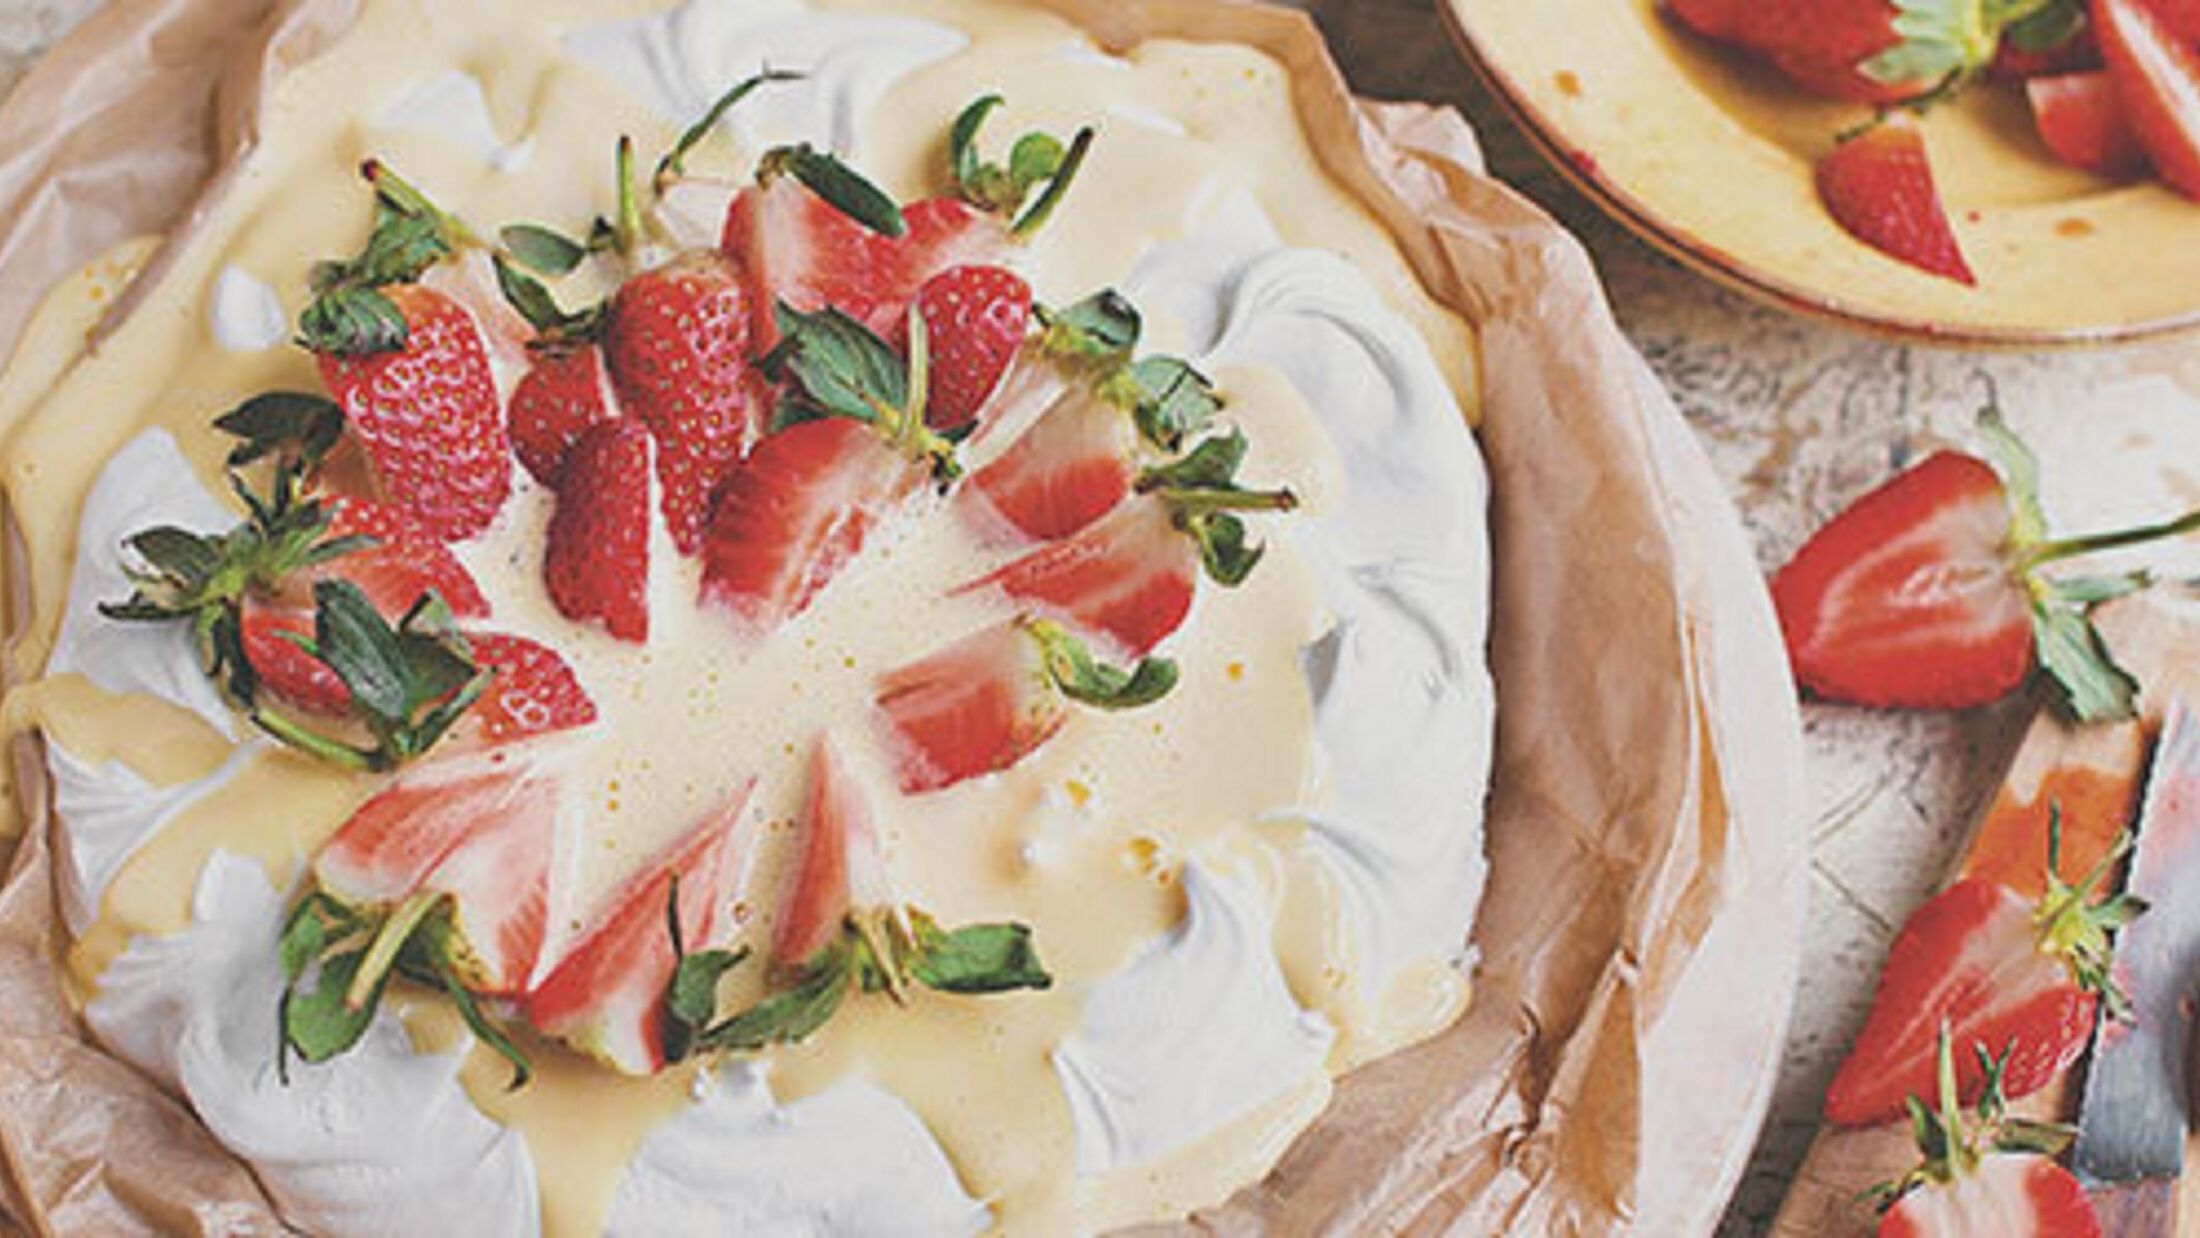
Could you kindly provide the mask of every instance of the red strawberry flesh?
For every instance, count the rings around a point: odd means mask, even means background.
[[[1200,567],[1198,546],[1177,528],[1164,500],[1146,497],[1126,505],[1070,538],[1043,545],[964,589],[990,588],[1113,645],[1128,657],[1144,656],[1183,625],[1193,603]]]
[[[298,574],[285,590],[286,599],[298,606],[311,607],[311,584],[322,579],[344,579],[357,585],[377,610],[394,619],[408,612],[428,591],[436,592],[459,619],[486,618],[491,609],[477,582],[451,550],[406,509],[366,499],[345,496],[329,503],[329,538],[367,537],[375,543]]]
[[[550,648],[527,638],[501,634],[468,634],[476,664],[496,671],[489,688],[459,725],[459,731],[481,744],[497,746],[592,725],[597,719],[597,708],[564,660]]]
[[[931,278],[920,289],[914,302],[927,328],[930,367],[926,419],[933,428],[951,432],[974,424],[995,394],[1023,346],[1033,317],[1032,290],[1019,275],[1000,267],[959,265]],[[907,337],[906,319],[896,334]]]
[[[563,473],[569,452],[588,431],[614,419],[601,352],[592,345],[534,350],[530,367],[516,387],[508,408],[509,434],[520,462],[538,482],[555,490]]]
[[[647,640],[650,512],[650,434],[637,422],[619,422],[600,425],[580,440],[567,463],[549,529],[544,572],[548,592],[561,614],[576,621],[598,621],[617,640],[639,643]]]
[[[882,902],[886,896],[871,803],[829,739],[821,739],[814,750],[803,822],[804,837],[800,856],[774,929],[772,953],[774,961],[792,966],[807,962],[838,938],[858,899],[868,905]]]
[[[663,998],[677,963],[666,919],[676,877],[683,945],[691,952],[725,945],[735,927],[732,905],[739,892],[745,849],[742,826],[748,791],[744,789],[726,806],[655,857],[613,895],[602,912],[586,926],[524,1003],[524,1014],[538,1030],[566,1041],[624,1074],[653,1075],[665,1066]]]
[[[2125,113],[2162,180],[2188,197],[2200,199],[2200,52],[2177,37],[2155,11],[2140,0],[2093,0],[2091,18]]]
[[[704,598],[731,613],[752,636],[767,633],[806,610],[830,581],[862,548],[882,514],[923,481],[923,468],[893,450],[870,424],[836,417],[794,424],[764,440],[729,479],[704,545]]]
[[[1920,269],[1966,285],[1977,284],[1942,204],[1919,127],[1907,118],[1895,116],[1842,143],[1818,165],[1816,180],[1821,200],[1838,223],[1853,236],[1889,256]]]
[[[1992,468],[1971,456],[1943,452],[1863,498],[1820,531],[1773,581],[1773,595],[1795,670],[1802,685],[1827,698],[1878,707],[1961,708],[1997,700],[2020,685],[2035,665],[2035,636],[2028,594],[2004,555],[2012,520],[2004,487]]]
[[[2147,155],[2126,115],[2115,84],[2105,71],[2034,78],[2025,86],[2040,138],[2061,162],[2110,176],[2132,172],[2145,166]]]
[[[1929,1182],[1914,1189],[1885,1214],[1877,1231],[1880,1238],[2098,1238],[2103,1231],[2090,1199],[2073,1175],[2049,1158],[2034,1154],[1988,1153],[1973,1170],[1948,1183]]]
[[[877,708],[898,761],[897,776],[903,792],[914,794],[935,791],[1014,766],[1056,734],[1067,720],[1066,707],[1050,679],[1039,644],[1019,625],[1011,623],[988,629],[921,661],[885,675],[878,681]]]
[[[1107,514],[1128,497],[1136,479],[1131,423],[1123,413],[1099,400],[1078,393],[1057,403],[1005,453],[975,474],[962,492],[962,502],[977,515],[980,523],[996,529],[1004,527],[1018,540],[1051,541],[1075,534]]]

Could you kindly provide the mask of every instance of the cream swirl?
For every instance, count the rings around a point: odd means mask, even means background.
[[[223,1145],[251,1163],[287,1220],[308,1232],[400,1236],[449,1231],[455,1208],[462,1208],[468,1234],[530,1236],[541,1230],[535,1170],[521,1137],[484,1117],[457,1082],[462,1055],[417,1054],[399,1018],[385,1009],[353,1053],[325,1065],[291,1064],[287,1083],[278,1072],[276,1010],[284,983],[274,946],[283,928],[284,900],[257,863],[218,852],[199,878],[190,928],[171,937],[137,939],[102,975],[99,995],[85,1008],[90,1027],[111,1047],[184,1096]]]

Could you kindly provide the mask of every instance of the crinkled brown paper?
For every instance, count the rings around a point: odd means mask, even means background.
[[[1329,169],[1390,226],[1426,285],[1479,328],[1497,572],[1492,653],[1501,709],[1488,835],[1494,873],[1475,936],[1483,961],[1473,1012],[1435,1041],[1355,1072],[1270,1178],[1182,1228],[1229,1233],[1602,1233],[1627,1229],[1637,1194],[1645,1039],[1714,918],[1743,827],[1730,808],[1737,779],[1781,780],[1791,772],[1721,769],[1719,735],[1794,724],[1780,684],[1718,685],[1706,633],[1714,616],[1702,544],[1680,517],[1650,426],[1671,413],[1645,385],[1580,248],[1549,219],[1482,173],[1471,135],[1456,115],[1423,107],[1357,104],[1308,20],[1273,8],[1190,0],[1047,0],[1116,48],[1161,36],[1256,44],[1289,66],[1303,119]],[[104,249],[129,237],[189,229],[253,148],[258,103],[284,72],[348,27],[350,0],[117,0],[51,53],[0,112],[0,353],[11,348],[39,294]],[[265,1195],[180,1104],[89,1042],[56,982],[59,947],[45,825],[28,830],[0,899],[0,1215],[43,1234],[231,1234],[281,1231]],[[1657,1070],[1759,1070],[1767,1046],[1703,1044]],[[1786,983],[1778,942],[1763,967],[1724,978],[1729,987]],[[24,787],[44,785],[27,744]],[[1747,1143],[1748,1129],[1708,1136]]]

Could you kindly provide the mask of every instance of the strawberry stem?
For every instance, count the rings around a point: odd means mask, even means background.
[[[2018,561],[2019,569],[2027,572],[2041,566],[2075,557],[2114,550],[2200,531],[2200,511],[2193,511],[2171,521],[2118,531],[2045,541],[2024,549]]]
[[[1290,512],[1298,509],[1299,501],[1289,488],[1270,491],[1241,491],[1221,489],[1165,489],[1158,492],[1181,517],[1220,512]]]
[[[928,323],[917,304],[912,303],[908,312],[907,406],[903,414],[903,434],[912,426],[924,426],[926,417],[931,367]]]
[[[444,896],[438,893],[420,893],[407,898],[379,929],[359,967],[345,996],[346,1009],[356,1012],[364,1008],[373,998],[383,979],[395,964],[400,953],[422,921],[433,911]]]
[[[387,198],[406,214],[431,218],[454,248],[488,248],[487,244],[458,216],[445,211],[425,194],[379,160],[370,158],[361,165],[360,172],[378,193]]]
[[[375,756],[306,728],[282,713],[266,710],[255,710],[250,719],[275,739],[306,754],[354,772],[365,773],[379,772],[381,767]]]
[[[631,258],[639,243],[643,228],[642,210],[635,175],[635,152],[632,137],[621,135],[617,149],[616,168],[618,200],[614,239],[615,247],[621,256]]]

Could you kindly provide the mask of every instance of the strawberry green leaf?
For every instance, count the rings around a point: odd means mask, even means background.
[[[293,642],[329,667],[347,687],[354,711],[375,742],[364,748],[314,732],[281,714],[255,709],[252,720],[275,738],[321,760],[364,771],[379,772],[395,768],[428,753],[485,692],[494,673],[477,666],[445,603],[433,592],[422,597],[396,627],[389,624],[355,584],[341,579],[315,582],[315,625],[313,639]]]
[[[451,932],[447,909],[436,925],[420,938],[417,953],[425,956],[426,965],[469,1029],[480,1041],[507,1061],[514,1072],[506,1090],[517,1091],[526,1087],[533,1077],[532,1062],[503,1027],[487,1017],[474,994],[464,986],[449,961],[451,952],[446,939]]]
[[[858,947],[845,938],[799,970],[796,982],[750,1009],[708,1029],[697,1038],[695,1049],[716,1052],[753,1052],[774,1044],[799,1042],[822,1028],[840,1008],[856,975]]]
[[[776,311],[782,340],[764,360],[765,372],[776,379],[794,381],[804,402],[821,412],[878,424],[906,407],[910,394],[908,369],[893,348],[865,326],[834,307],[810,315],[781,302]]]
[[[594,339],[599,333],[605,317],[605,308],[601,303],[579,311],[566,311],[546,286],[528,274],[516,263],[499,254],[492,260],[501,293],[507,301],[537,332],[542,343],[569,344]]]
[[[1204,567],[1211,578],[1226,587],[1241,586],[1265,555],[1265,547],[1249,545],[1249,536],[1242,519],[1228,512],[1194,514],[1184,520],[1184,530],[1198,542]]]
[[[791,175],[829,205],[865,227],[881,235],[897,239],[907,235],[907,221],[895,200],[836,156],[805,143],[775,150],[765,155],[759,178],[768,180],[779,174]]]
[[[1067,149],[1061,141],[1049,134],[1034,132],[1021,137],[1012,148],[1008,168],[1012,189],[1020,197],[1033,187],[1057,176],[1064,165]]]
[[[662,194],[672,183],[685,174],[685,158],[705,140],[731,110],[765,85],[800,80],[803,74],[767,69],[736,84],[719,97],[678,139],[675,144],[661,159],[654,172],[653,183],[657,193]]]
[[[2087,576],[2058,579],[2048,586],[2056,597],[2065,602],[2084,607],[2092,607],[2146,590],[2152,586],[2153,578],[2151,572],[2140,570],[2122,574],[2101,576]]]
[[[1978,427],[1989,454],[2004,483],[2012,510],[2010,541],[2013,547],[2024,548],[2036,545],[2046,538],[2049,525],[2040,498],[2040,471],[2037,457],[2011,429],[1997,409],[1988,406],[1979,416]]]
[[[226,461],[230,468],[241,468],[269,456],[296,459],[309,468],[318,465],[337,444],[345,427],[345,417],[339,405],[321,395],[293,392],[270,392],[253,397],[214,421],[215,428],[240,440]]]
[[[2040,666],[2061,691],[2064,705],[2079,722],[2090,723],[2133,718],[2139,684],[2114,659],[2082,606],[2047,597],[2034,603],[2035,640]]]
[[[745,948],[738,950],[713,950],[681,955],[666,994],[666,1056],[669,1061],[682,1061],[693,1051],[696,1042],[709,1028],[716,1015],[720,980],[748,958],[749,952]]]
[[[1180,680],[1176,663],[1163,658],[1146,658],[1129,671],[1099,660],[1085,642],[1050,620],[1031,621],[1026,628],[1040,644],[1049,676],[1062,693],[1079,703],[1110,710],[1125,710],[1147,706],[1167,696]]]
[[[978,134],[991,114],[1006,102],[999,94],[988,94],[974,101],[961,112],[951,126],[949,142],[950,161],[955,182],[964,189],[967,196],[977,186],[983,171],[983,164],[976,145]]]
[[[586,245],[549,228],[531,224],[506,225],[498,234],[503,256],[521,268],[539,275],[555,278],[571,274],[585,260],[589,251]]]
[[[1046,178],[1044,191],[1010,226],[1011,235],[1025,239],[1040,230],[1058,209],[1085,163],[1096,139],[1097,131],[1088,126],[1077,133],[1055,168]]]
[[[346,999],[368,955],[363,948],[321,960],[317,971],[286,989],[280,1010],[284,1043],[303,1060],[316,1064],[327,1062],[353,1048],[371,1025],[387,980],[387,974],[374,982],[369,1001],[354,1006]]]
[[[347,356],[365,355],[402,350],[409,339],[409,328],[395,304],[371,286],[337,287],[316,298],[304,311],[299,322],[299,342],[310,351]]]
[[[1039,961],[1029,926],[1014,923],[973,925],[947,932],[926,914],[912,911],[910,918],[914,939],[905,968],[908,974],[930,989],[956,994],[988,994],[1024,989],[1043,990],[1052,986],[1052,978]]]
[[[1901,38],[1899,43],[1864,62],[1863,73],[1881,84],[1895,85],[1928,82],[1964,75],[1992,60],[2000,30],[1988,30],[1980,0],[1894,0],[1893,31]]]
[[[1156,356],[1139,359],[1125,371],[1132,392],[1134,421],[1143,436],[1162,451],[1179,451],[1185,440],[1203,432],[1222,408],[1211,381],[1185,361],[1169,356]]]
[[[1229,490],[1236,486],[1237,475],[1250,450],[1250,442],[1241,430],[1207,439],[1181,459],[1147,470],[1140,481],[1140,489],[1147,492]]]
[[[2053,0],[2044,6],[2009,23],[2006,38],[2016,49],[2033,54],[2047,54],[2065,46],[2083,30],[2088,20],[2083,0]]]
[[[1057,311],[1040,305],[1035,311],[1046,332],[1041,346],[1050,355],[1085,362],[1127,362],[1142,334],[1142,318],[1136,306],[1116,290],[1108,289]]]

